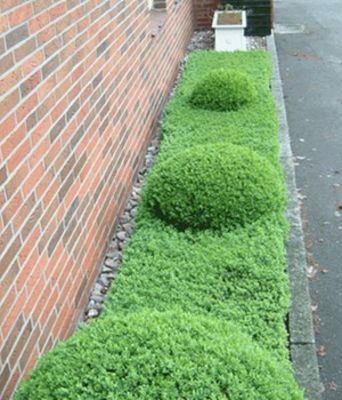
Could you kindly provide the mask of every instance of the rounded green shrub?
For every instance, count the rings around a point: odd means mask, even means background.
[[[216,111],[233,111],[237,110],[242,106],[250,102],[255,96],[255,89],[249,76],[243,73],[233,69],[229,69],[219,68],[208,73],[198,81],[194,88],[190,97],[190,102],[194,107]]]
[[[243,147],[230,144],[215,144],[206,146],[195,146],[158,163],[150,175],[145,191],[145,196],[148,207],[157,215],[164,220],[182,230],[189,228],[196,229],[218,229],[223,228],[233,229],[255,220],[266,213],[281,210],[285,205],[284,187],[279,172],[268,161],[251,150]]]
[[[298,389],[287,364],[280,364],[267,352],[258,347],[250,338],[242,334],[235,325],[201,316],[193,316],[179,311],[162,313],[147,310],[140,313],[108,317],[93,323],[91,327],[80,331],[68,341],[59,345],[46,356],[41,359],[27,382],[23,383],[15,396],[15,400],[135,400],[175,400],[179,399],[194,400],[212,399],[247,400],[303,400],[302,392]]]

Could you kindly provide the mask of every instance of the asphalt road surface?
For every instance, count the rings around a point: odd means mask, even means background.
[[[308,272],[314,316],[321,380],[325,388],[323,400],[342,400],[342,0],[275,0],[276,28],[276,41],[284,90],[292,147],[296,164],[297,184],[303,204],[303,217],[308,258]]]

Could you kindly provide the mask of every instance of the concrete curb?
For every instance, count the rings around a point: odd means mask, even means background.
[[[321,388],[317,358],[310,297],[306,272],[307,268],[306,261],[306,256],[300,209],[297,194],[295,173],[285,106],[276,46],[273,33],[267,39],[267,47],[272,56],[273,65],[272,86],[272,91],[276,101],[280,125],[279,132],[281,161],[285,174],[288,192],[288,208],[286,214],[290,224],[290,236],[287,245],[288,271],[292,299],[289,314],[289,326],[290,336],[289,340],[290,352],[296,379],[305,390],[306,397],[310,400],[321,400]]]

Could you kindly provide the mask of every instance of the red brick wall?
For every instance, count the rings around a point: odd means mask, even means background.
[[[154,124],[169,90],[193,28],[192,0],[168,0],[166,22],[156,37],[152,35],[151,14],[144,0],[1,0],[0,5],[0,299],[0,399],[8,399],[19,379],[27,374],[39,355],[44,353],[59,340],[67,337],[73,331],[82,311],[111,231],[142,159]]]
[[[194,6],[194,26],[195,30],[202,30],[211,29],[214,12],[217,8],[217,7],[221,0],[193,0]]]

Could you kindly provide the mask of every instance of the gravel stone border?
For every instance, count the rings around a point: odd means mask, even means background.
[[[281,78],[274,34],[267,38],[267,49],[271,52],[273,64],[272,90],[277,106],[280,126],[279,130],[280,150],[280,156],[285,175],[288,191],[288,206],[286,214],[290,224],[290,235],[287,245],[288,270],[292,300],[289,313],[289,339],[290,353],[296,378],[299,384],[304,388],[308,400],[321,400],[322,387],[320,381],[313,324],[310,294],[308,285],[306,256],[298,193],[296,185],[295,169],[292,152]]]

